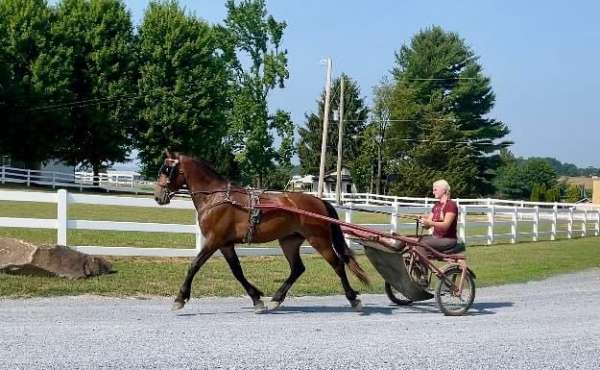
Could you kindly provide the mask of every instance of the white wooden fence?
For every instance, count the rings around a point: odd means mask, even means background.
[[[600,235],[600,207],[590,205],[554,203],[517,202],[493,199],[458,199],[459,209],[458,232],[461,239],[469,244],[491,244],[498,241],[507,241],[513,243],[524,240],[554,240],[562,237],[569,238]],[[102,195],[72,194],[61,188],[55,193],[0,190],[0,207],[3,201],[54,203],[57,208],[57,219],[0,217],[0,227],[12,227],[57,230],[57,244],[68,245],[67,230],[91,230],[175,233],[195,234],[195,248],[142,248],[107,246],[72,246],[77,249],[90,254],[142,256],[193,256],[202,248],[203,237],[197,224],[193,204],[188,200],[173,200],[169,205],[161,207],[194,210],[194,217],[189,224],[175,224],[80,220],[68,219],[68,204],[83,204],[140,207],[159,207],[153,199]],[[389,231],[395,231],[405,234],[414,233],[415,223],[404,219],[401,215],[417,215],[429,212],[434,199],[428,198],[394,197],[369,194],[343,194],[344,208],[338,210],[345,213],[344,220],[352,223],[354,213],[362,209],[389,213],[389,224],[361,224],[368,227]],[[267,255],[280,254],[279,248],[247,247],[238,249],[239,255]],[[304,247],[303,252],[311,251],[311,247]],[[326,194],[325,199],[331,199],[333,194]]]
[[[54,189],[59,187],[64,188],[77,188],[81,191],[85,189],[95,188],[99,188],[108,192],[113,191],[121,191],[139,193],[142,186],[149,186],[150,182],[137,179],[132,175],[126,174],[113,174],[101,173],[95,177],[92,173],[81,172],[69,173],[50,171],[43,171],[17,168],[5,166],[0,166],[0,180],[1,184],[10,183],[22,184],[29,187],[33,184],[39,185],[50,186]]]

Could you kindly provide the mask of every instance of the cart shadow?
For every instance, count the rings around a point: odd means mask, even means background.
[[[507,307],[513,307],[513,302],[482,302],[480,303],[474,303],[464,316],[492,315],[497,313],[497,309]],[[415,302],[409,305],[400,306],[396,305],[393,305],[394,308],[402,310],[407,314],[414,313],[441,313],[437,304],[431,300],[427,302]]]

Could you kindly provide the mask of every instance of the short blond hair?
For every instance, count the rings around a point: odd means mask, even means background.
[[[444,189],[448,195],[450,194],[450,190],[451,190],[450,186],[446,180],[442,179],[438,180],[433,183],[433,187],[439,186],[440,187]]]

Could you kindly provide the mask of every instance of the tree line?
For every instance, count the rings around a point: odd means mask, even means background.
[[[223,24],[211,25],[200,18],[185,12],[175,0],[151,1],[138,28],[134,28],[130,14],[122,0],[62,0],[52,7],[42,0],[0,0],[0,113],[4,133],[0,138],[0,153],[29,165],[52,158],[60,159],[70,164],[88,166],[96,173],[112,163],[124,161],[133,148],[138,151],[144,174],[153,177],[162,160],[163,150],[169,148],[209,160],[222,172],[236,180],[259,185],[282,169],[290,168],[293,151],[293,126],[289,113],[281,110],[272,113],[267,110],[268,95],[273,89],[283,88],[288,77],[287,52],[281,45],[285,22],[280,22],[267,14],[264,0],[226,1],[227,16]]]
[[[291,161],[297,153],[301,175],[318,173],[325,92],[320,93],[315,112],[307,112],[294,140],[296,126],[284,109],[268,110],[269,94],[284,87],[289,76],[287,50],[284,46],[286,23],[269,16],[264,0],[226,1],[227,15],[221,24],[210,24],[185,10],[174,0],[151,1],[136,28],[122,0],[62,0],[51,6],[44,0],[0,0],[0,113],[4,135],[0,135],[0,153],[30,165],[53,157],[74,165],[87,166],[96,173],[115,162],[123,162],[134,148],[138,153],[144,175],[153,178],[167,148],[197,156],[212,162],[218,171],[241,183],[268,188],[284,188],[295,169]],[[521,160],[510,156],[507,124],[488,116],[496,102],[489,77],[484,74],[477,55],[459,35],[435,26],[418,31],[407,44],[401,45],[394,55],[392,70],[373,89],[373,104],[369,107],[357,81],[345,73],[333,80],[326,164],[327,171],[335,169],[339,120],[332,113],[339,108],[340,83],[344,79],[344,133],[343,162],[360,190],[379,193],[421,196],[428,194],[433,180],[445,177],[452,185],[454,195],[463,197],[499,194],[515,198],[531,197],[533,183],[551,189],[554,183],[523,180]],[[558,164],[545,160],[553,169]]]

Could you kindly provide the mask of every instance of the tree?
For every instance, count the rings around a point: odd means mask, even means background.
[[[205,22],[193,16],[185,14],[175,1],[152,1],[146,10],[139,32],[138,48],[139,64],[139,93],[142,98],[138,107],[140,120],[135,138],[144,173],[148,176],[154,176],[163,159],[163,150],[167,148],[203,158],[215,164],[219,171],[231,176],[237,172],[232,160],[231,151],[225,139],[228,129],[225,113],[230,109],[228,83],[231,78],[218,33]]]
[[[581,192],[577,185],[572,184],[568,186],[566,193],[566,202],[570,203],[574,203],[580,200],[581,198]]]
[[[494,183],[500,195],[511,199],[531,199],[535,196],[539,201],[548,198],[543,194],[547,193],[546,189],[555,189],[557,186],[557,175],[553,167],[547,161],[537,158],[525,160],[515,160],[499,168]],[[551,191],[550,196],[554,199],[558,196]],[[535,195],[534,190],[538,192]]]
[[[374,141],[377,151],[377,172],[375,184],[375,190],[377,194],[381,194],[382,168],[383,159],[385,151],[385,144],[387,137],[388,131],[391,121],[393,97],[393,85],[386,76],[374,89],[374,98],[373,119],[371,123],[375,129]]]
[[[365,191],[372,193],[377,189],[375,185],[379,178],[378,175],[378,158],[381,153],[378,138],[378,134],[379,132],[377,124],[373,122],[367,126],[362,135],[360,155],[353,161],[352,172],[354,183],[360,191]]]
[[[231,61],[231,65],[234,71],[235,83],[232,89],[233,108],[229,116],[230,128],[229,136],[238,161],[247,181],[254,179],[255,184],[260,188],[265,177],[276,165],[279,153],[273,147],[274,139],[272,131],[279,133],[283,145],[288,145],[293,139],[292,133],[287,128],[288,121],[279,119],[280,115],[269,116],[267,104],[268,93],[277,87],[283,88],[285,80],[289,77],[287,66],[287,50],[280,49],[286,23],[277,21],[266,12],[265,0],[245,0],[236,5],[233,0],[227,0],[226,5],[228,12],[224,26],[220,28],[226,55]]]
[[[28,168],[34,168],[39,161],[47,160],[56,154],[56,148],[65,142],[63,113],[51,108],[65,99],[67,87],[66,75],[70,73],[55,45],[51,33],[52,22],[56,18],[44,0],[1,0],[0,5],[0,114],[2,118],[2,135],[0,135],[0,153],[10,155],[13,160],[23,162]]]
[[[347,75],[343,74],[338,78],[334,79],[331,89],[332,93],[330,97],[330,113],[327,140],[326,170],[332,170],[336,168],[337,159],[338,121],[333,119],[333,111],[339,110],[339,95],[341,78],[344,78],[344,115],[342,163],[353,171],[353,177],[355,168],[354,163],[361,153],[361,144],[369,110],[360,94],[360,89],[357,83]],[[305,127],[299,127],[299,137],[298,152],[302,174],[317,174],[319,170],[323,125],[323,117],[325,98],[324,90],[319,99],[317,113],[305,114]]]
[[[429,191],[432,181],[440,177],[446,178],[452,183],[454,195],[478,195],[491,193],[493,189],[491,181],[499,164],[498,150],[508,146],[510,142],[498,141],[510,132],[502,122],[486,117],[494,105],[495,97],[490,85],[490,79],[484,76],[476,55],[456,33],[446,32],[439,27],[432,27],[416,34],[409,45],[404,45],[396,54],[396,65],[392,72],[395,80],[392,111],[392,122],[388,140],[391,156],[392,168],[399,179],[394,185],[394,192],[407,195],[421,195]]]
[[[60,157],[73,164],[91,167],[95,176],[99,174],[100,169],[108,166],[113,162],[124,161],[130,148],[131,99],[135,97],[136,70],[133,49],[133,34],[130,16],[123,2],[119,0],[64,0],[58,6],[57,19],[52,28],[52,32],[58,42],[67,52],[62,55],[71,70],[69,78],[69,96],[75,104],[69,105],[69,110],[62,111],[69,120],[69,129],[66,136],[68,143],[60,149]]]

